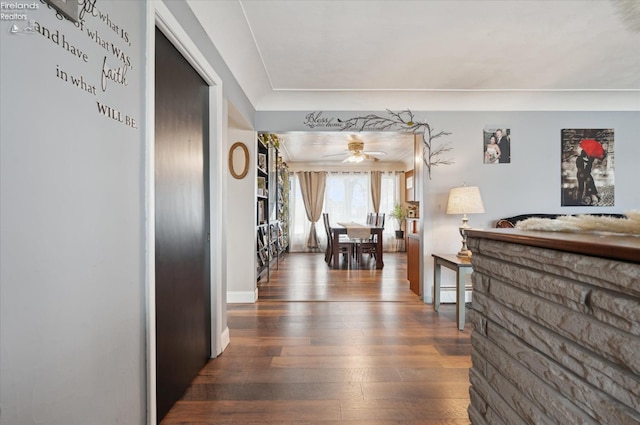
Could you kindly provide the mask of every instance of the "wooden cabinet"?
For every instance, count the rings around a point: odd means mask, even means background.
[[[276,135],[264,133],[259,133],[257,141],[256,177],[257,175],[256,192],[257,213],[256,218],[257,231],[256,250],[256,266],[258,281],[266,274],[268,280],[270,267],[277,267],[281,257],[288,248],[288,203],[289,195],[288,172],[286,164],[279,155],[279,141]]]
[[[420,250],[420,241],[417,235],[408,234],[407,239],[407,278],[409,281],[410,289],[416,294],[420,296],[420,259],[421,255]]]

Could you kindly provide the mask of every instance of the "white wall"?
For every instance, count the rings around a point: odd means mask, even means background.
[[[451,142],[454,165],[434,167],[431,180],[425,180],[423,208],[425,251],[425,266],[424,293],[426,302],[432,302],[433,270],[431,253],[453,253],[460,249],[461,239],[457,230],[462,217],[445,215],[449,189],[464,183],[480,187],[486,213],[469,215],[470,225],[475,228],[491,228],[499,218],[529,213],[573,214],[582,212],[621,213],[630,209],[640,209],[640,191],[638,187],[638,169],[637,160],[640,156],[640,144],[636,142],[640,130],[640,112],[463,112],[455,113],[429,113],[430,122],[452,133],[446,140]],[[613,128],[615,132],[615,207],[561,207],[560,183],[561,130],[571,128]],[[485,126],[511,128],[511,163],[491,165],[482,163],[482,131]],[[453,273],[443,274],[443,285],[454,286]]]
[[[178,0],[162,0],[171,13],[180,23],[190,38],[206,58],[217,74],[224,82],[223,87],[224,97],[230,101],[241,116],[248,122],[253,123],[254,119],[255,109],[231,72],[218,51],[209,38],[186,1]]]
[[[458,230],[461,217],[445,215],[449,189],[465,183],[481,187],[486,213],[469,216],[472,227],[491,228],[499,218],[528,213],[555,213],[602,212],[621,213],[627,209],[640,209],[640,196],[637,160],[640,156],[640,144],[636,142],[640,130],[640,112],[581,111],[539,112],[518,111],[512,112],[462,112],[454,111],[434,112],[414,111],[417,121],[428,121],[435,132],[442,131],[453,133],[437,140],[448,143],[454,149],[446,156],[454,160],[453,164],[434,167],[431,180],[424,173],[423,198],[420,206],[424,232],[424,267],[423,290],[425,302],[432,302],[433,270],[431,253],[455,253],[460,249],[461,241]],[[567,128],[613,128],[615,132],[615,207],[560,207],[560,140],[561,130]],[[256,114],[256,129],[260,131],[338,131],[335,126],[309,128],[304,124],[310,111],[261,111]],[[494,165],[483,164],[483,131],[485,127],[511,128],[512,143],[510,164]],[[384,116],[385,111],[323,111],[323,118],[329,119],[334,126],[338,121],[374,113]],[[454,274],[444,271],[443,286],[454,287]],[[558,104],[566,104],[574,96],[555,92]],[[453,293],[443,293],[443,301],[454,301]],[[484,97],[486,104],[491,104],[491,93]]]
[[[95,16],[87,10],[81,28],[59,18],[42,2],[33,1],[39,8],[24,13],[50,33],[9,35],[10,21],[0,21],[1,106],[0,147],[0,227],[1,231],[0,268],[0,424],[141,424],[147,421],[147,404],[145,341],[145,150],[145,2],[95,1]],[[252,121],[254,110],[186,3],[169,1],[166,5],[223,80],[225,97],[232,100],[240,115]],[[102,71],[113,77],[102,91]],[[15,21],[21,31],[30,21]],[[113,46],[123,51],[126,56],[116,57]],[[99,112],[97,101],[111,108]],[[76,87],[72,79],[83,77]],[[118,70],[127,63],[126,74]]]
[[[163,0],[163,3],[179,23],[186,34],[221,80],[224,97],[223,113],[226,118],[234,122],[230,125],[242,128],[250,126],[254,119],[255,110],[217,50],[209,38],[191,9],[187,3],[183,1]],[[252,261],[255,256],[253,251],[250,257],[244,257],[240,260],[234,260],[234,255],[228,252],[224,252],[222,260],[226,269],[223,273],[226,279],[220,284],[225,298],[230,286],[233,291],[236,282],[235,271],[230,265],[240,261],[246,266],[246,262]],[[224,202],[235,197],[235,193],[230,188],[228,182],[233,179],[228,173],[228,167],[224,166],[220,171],[222,177],[223,187],[221,196],[212,196],[213,202]],[[228,131],[229,124],[225,122],[222,129],[222,138],[224,157],[223,163],[227,165],[227,160],[229,135]],[[222,305],[221,328],[227,331],[226,305]],[[235,236],[225,227],[222,244],[228,246],[227,242]],[[225,208],[223,219],[226,221],[229,216],[233,216],[237,212]],[[244,239],[244,243],[253,245],[256,238]],[[223,347],[226,340],[223,334]],[[221,236],[213,234],[213,238]],[[255,228],[253,220],[251,222],[254,229]],[[247,282],[243,277],[241,282]]]
[[[82,29],[57,16],[41,2],[31,2],[39,7],[23,13],[50,31],[48,35],[22,33],[10,36],[8,27],[15,22],[21,30],[29,21],[0,21],[1,64],[0,217],[1,228],[0,269],[0,423],[8,425],[142,424],[146,419],[144,297],[144,200],[143,144],[144,6],[142,2],[96,1],[95,6],[105,19],[86,13]],[[108,79],[104,92],[100,81],[106,59],[108,69],[126,69],[126,85]],[[110,117],[99,112],[97,101],[118,110]],[[104,45],[90,38],[87,31],[97,31]],[[116,57],[111,46],[121,49],[126,56]],[[136,120],[135,128],[126,124],[126,116]],[[78,88],[71,79],[83,77]]]
[[[227,303],[251,303],[257,301],[257,280],[255,263],[256,219],[256,204],[255,200],[256,186],[256,132],[246,128],[250,125],[245,122],[238,122],[242,119],[235,113],[235,120],[230,118],[230,125],[228,129],[227,146],[226,152],[236,142],[243,142],[249,150],[249,171],[242,180],[228,176],[227,219]],[[243,166],[239,150],[234,156],[236,166],[235,170],[239,173]]]

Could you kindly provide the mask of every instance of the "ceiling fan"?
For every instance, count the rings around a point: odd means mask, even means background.
[[[358,139],[354,136],[351,136],[351,139],[348,143],[348,149],[344,153],[328,155],[324,155],[324,157],[342,156],[346,154],[349,155],[341,162],[346,163],[359,163],[365,160],[380,161],[376,156],[381,156],[386,155],[386,152],[378,151],[364,151],[364,142]]]

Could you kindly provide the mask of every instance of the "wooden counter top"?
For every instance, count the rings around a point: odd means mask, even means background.
[[[467,231],[468,237],[486,239],[552,249],[617,260],[628,261],[635,263],[640,263],[640,237],[618,235],[606,233],[582,233],[562,232],[528,231],[516,229],[493,229],[487,230],[471,229]]]

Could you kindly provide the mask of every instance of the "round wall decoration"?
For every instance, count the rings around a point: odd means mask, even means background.
[[[231,147],[229,151],[229,157],[228,161],[229,165],[229,169],[232,176],[237,179],[243,179],[247,175],[249,168],[249,164],[250,160],[248,148],[244,143],[240,142],[235,142]],[[243,157],[241,160],[243,164],[242,167],[242,171],[238,173],[236,170],[234,158],[234,153],[238,150],[242,150]]]

